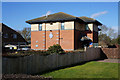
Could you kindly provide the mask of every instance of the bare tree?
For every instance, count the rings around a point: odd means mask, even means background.
[[[101,27],[100,25],[101,31],[100,30],[101,34],[107,34],[108,28],[106,25],[102,25]]]
[[[18,32],[22,35],[25,40],[29,42],[31,39],[31,28],[24,28],[23,30],[19,31]]]
[[[117,33],[116,31],[115,33],[115,30],[106,26],[107,25],[104,25],[100,27],[101,29],[100,33],[99,34],[99,42],[102,43],[106,44],[107,45],[111,45],[116,43]],[[103,44],[98,44],[101,45]]]
[[[115,30],[111,28],[109,28],[108,31],[108,36],[109,36],[113,39],[117,38],[117,32],[115,32]]]

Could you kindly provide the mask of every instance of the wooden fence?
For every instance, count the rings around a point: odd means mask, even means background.
[[[64,54],[58,55],[60,54],[54,54],[46,56],[42,56],[37,54],[35,55],[36,54],[29,56],[22,57],[16,58],[7,58],[3,57],[2,60],[3,61],[2,66],[3,74],[19,73],[29,74],[33,74],[40,73],[42,72],[51,70],[56,69],[61,67],[65,67],[76,64],[83,62],[92,60],[97,59],[101,58],[100,57],[100,52],[101,52],[100,48],[88,48],[87,47],[86,52],[81,53],[79,52],[73,53]]]

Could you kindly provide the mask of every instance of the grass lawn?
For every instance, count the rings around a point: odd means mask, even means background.
[[[43,74],[41,75],[46,77],[50,76],[54,78],[118,78],[118,63],[109,63],[101,62],[91,61],[93,62],[89,62],[81,65],[76,66],[63,69],[58,70],[51,72]]]

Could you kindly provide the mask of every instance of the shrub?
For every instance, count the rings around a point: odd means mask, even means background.
[[[7,52],[6,54],[2,54],[3,57],[12,57],[10,58],[17,57],[21,57],[28,56],[34,54],[44,55],[42,56],[47,55],[48,55],[46,51],[36,51],[32,50],[30,51],[20,51],[16,52],[18,51],[14,52]]]
[[[12,57],[10,58],[17,57],[21,57],[28,56],[34,54],[32,55],[36,54],[43,55],[44,56],[55,53],[61,54],[65,53],[63,49],[62,49],[60,45],[56,44],[57,45],[50,46],[47,51],[40,51],[42,50],[37,51],[33,50],[27,51],[18,51],[10,52],[6,52],[6,54],[2,54],[3,57]]]
[[[47,51],[48,54],[58,53],[59,54],[64,54],[65,52],[64,51],[59,44],[54,44],[54,45],[49,47]]]

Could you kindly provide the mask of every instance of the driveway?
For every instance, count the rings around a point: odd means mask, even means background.
[[[120,59],[105,59],[103,60],[98,60],[98,62],[107,62],[116,63],[120,63]]]

